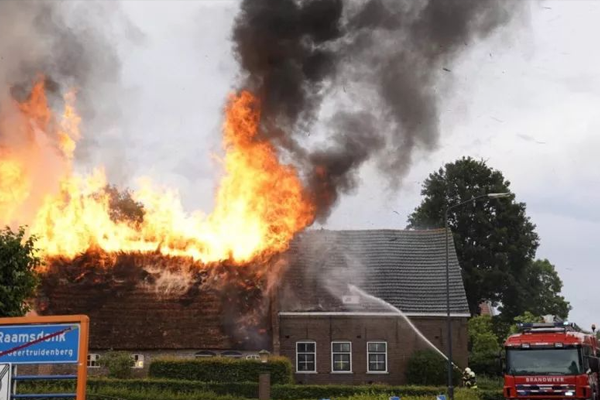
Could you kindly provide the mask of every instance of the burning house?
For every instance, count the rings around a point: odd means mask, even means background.
[[[445,290],[445,235],[443,230],[419,231],[375,230],[363,231],[306,231],[293,241],[290,250],[275,262],[284,265],[277,282],[269,282],[269,276],[258,274],[251,268],[229,268],[223,265],[205,272],[192,264],[157,256],[123,254],[106,258],[99,254],[88,254],[66,264],[55,262],[45,277],[38,307],[40,314],[87,314],[91,320],[90,363],[91,373],[97,372],[99,356],[111,349],[128,351],[135,357],[140,374],[144,374],[153,358],[167,355],[181,357],[255,357],[262,348],[287,357],[293,362],[297,381],[308,383],[402,383],[407,360],[415,350],[428,348],[427,339],[438,349],[446,349]],[[456,256],[453,250],[450,257],[453,336],[456,361],[464,366],[467,360],[467,339],[466,324],[469,313]],[[427,338],[422,339],[411,323]]]
[[[143,179],[133,193],[114,191],[110,169],[90,158],[85,168],[77,162],[93,152],[94,134],[119,120],[112,99],[118,96],[119,56],[104,21],[120,21],[117,6],[91,11],[88,2],[0,2],[0,21],[7,39],[0,42],[1,53],[10,55],[0,64],[0,226],[27,226],[44,260],[42,284],[36,306],[40,314],[86,313],[92,320],[90,369],[105,350],[120,349],[133,353],[142,372],[155,355],[253,357],[262,347],[287,356],[294,362],[299,382],[401,382],[406,358],[424,343],[393,307],[403,311],[435,346],[444,348],[444,236],[440,231],[422,232],[386,231],[304,231],[317,221],[323,224],[343,195],[358,187],[360,167],[371,161],[395,189],[409,170],[415,152],[435,149],[439,138],[439,111],[451,75],[447,67],[472,43],[485,37],[509,21],[519,2],[464,0],[441,1],[243,0],[232,28],[232,53],[241,70],[224,107],[219,177],[211,213],[185,209],[177,191]],[[452,251],[452,307],[458,362],[465,362],[467,305],[455,255]],[[77,17],[97,13],[98,24]],[[362,294],[361,290],[386,301],[390,306]],[[112,170],[127,169],[115,160]]]

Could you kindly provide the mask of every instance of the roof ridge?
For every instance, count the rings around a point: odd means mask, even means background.
[[[333,233],[350,232],[391,232],[395,233],[418,234],[429,234],[445,232],[445,228],[418,229],[392,229],[388,228],[378,229],[326,229],[322,228],[318,229],[315,228],[313,229],[310,228],[301,233],[316,232],[329,232]]]

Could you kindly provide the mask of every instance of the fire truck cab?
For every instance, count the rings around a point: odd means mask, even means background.
[[[519,324],[519,333],[510,336],[505,342],[506,358],[504,377],[504,398],[509,399],[582,399],[599,400],[599,365],[598,356],[600,352],[595,334],[585,333],[574,324],[566,322],[554,322],[552,323],[533,323]]]

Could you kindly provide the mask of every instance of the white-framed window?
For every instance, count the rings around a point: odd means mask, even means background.
[[[387,351],[387,342],[367,342],[367,373],[387,373],[388,371],[387,360],[388,362]]]
[[[144,355],[142,354],[134,354],[133,353],[132,358],[134,362],[133,368],[137,369],[141,369],[144,368]]]
[[[87,357],[87,364],[88,368],[99,368],[100,366],[99,364],[100,356],[99,354],[91,353],[89,353]]]
[[[316,373],[316,342],[312,341],[301,341],[296,343],[296,373]]]
[[[260,360],[260,356],[257,354],[248,354],[250,355],[246,355],[245,358],[247,360]]]
[[[335,341],[331,343],[331,371],[334,373],[352,373],[352,343],[347,341]]]

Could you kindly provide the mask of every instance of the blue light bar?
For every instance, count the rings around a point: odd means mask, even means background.
[[[565,322],[543,323],[533,323],[530,322],[526,323],[519,323],[516,325],[520,328],[525,329],[548,328],[558,328],[571,327],[575,328],[575,324],[569,322]]]

